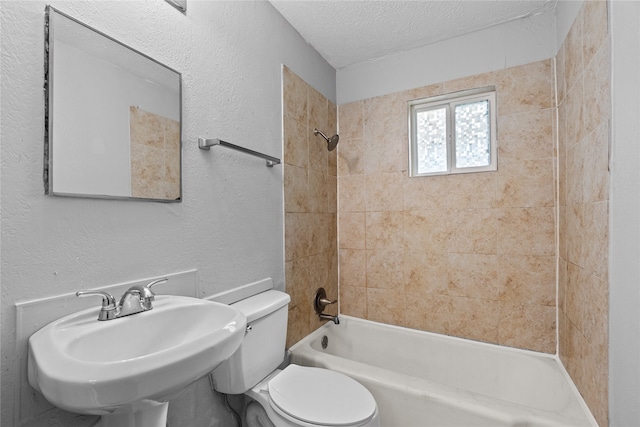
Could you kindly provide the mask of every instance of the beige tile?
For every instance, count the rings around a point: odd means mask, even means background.
[[[352,176],[341,176],[338,180],[338,190],[339,212],[361,212],[365,211],[365,175],[354,175]]]
[[[584,92],[583,75],[580,75],[577,82],[568,90],[565,100],[566,110],[566,145],[568,150],[574,145],[581,141],[585,134],[584,117],[585,119],[584,106]]]
[[[367,317],[369,320],[386,323],[394,325],[401,325],[404,321],[404,299],[403,294],[390,289],[383,289],[367,288]]]
[[[500,320],[501,307],[502,303],[495,301],[462,297],[451,297],[449,301],[447,326],[447,334],[460,337],[492,343],[498,343],[498,327]]]
[[[291,296],[291,301],[288,308],[292,308],[300,305],[304,305],[307,297],[307,292],[309,284],[309,272],[307,258],[299,258],[285,263],[285,290]]]
[[[547,60],[501,70],[496,72],[496,79],[498,83],[497,93],[498,113],[502,116],[528,111],[547,109],[553,107],[553,70],[551,60]]]
[[[130,106],[130,138],[133,144],[140,144],[160,149],[164,148],[165,124],[165,118],[156,114],[146,111],[134,106]]]
[[[395,173],[383,173],[372,175],[365,175],[366,201],[366,211],[382,211],[403,210],[403,175],[400,171]]]
[[[408,90],[401,93],[403,98],[407,100],[415,100],[444,94],[444,83],[437,83],[432,85],[424,86]]]
[[[375,211],[366,213],[366,249],[388,250],[395,251],[402,251],[403,247],[403,215],[402,211]]]
[[[288,320],[286,344],[288,348],[306,336],[310,331],[308,327],[308,314],[306,310],[301,307],[290,307],[288,311]]]
[[[407,135],[407,112],[406,101],[401,94],[393,94],[369,99],[364,101],[364,131],[363,142],[366,147],[364,151],[365,169],[365,174],[374,174],[392,172],[400,172],[407,169],[407,156],[406,156],[408,140]]]
[[[585,190],[584,185],[586,176],[585,167],[586,145],[584,141],[581,141],[568,149],[566,161],[566,205],[574,205],[583,202]]]
[[[312,213],[307,214],[308,222],[307,220],[309,240],[309,244],[308,255],[326,252],[332,248],[332,241],[336,241],[337,237],[336,233],[337,227],[331,222],[335,219],[334,215],[325,213]]]
[[[445,209],[447,202],[447,196],[451,191],[449,184],[449,176],[410,177],[406,174],[403,174],[403,196],[404,210]]]
[[[333,213],[337,213],[338,202],[337,197],[337,177],[330,175],[326,177],[327,181],[327,212]]]
[[[584,74],[584,121],[586,134],[590,132],[609,120],[611,108],[610,97],[610,71],[611,69],[609,47],[609,43],[604,43],[587,67]]]
[[[497,300],[499,295],[500,289],[498,281],[498,259],[497,255],[478,254],[462,254],[450,253],[448,256],[448,288],[447,293],[452,296],[474,298]]]
[[[351,287],[357,287],[366,288],[366,265],[365,250],[355,250],[341,249],[339,253],[339,263],[340,267],[339,271],[340,277],[340,288]]]
[[[498,117],[499,144],[498,146],[500,166],[502,167],[502,160],[507,159],[530,160],[536,159],[551,158],[553,155],[553,121],[554,109],[546,109],[525,112],[523,113]]]
[[[301,123],[307,123],[307,113],[308,109],[307,92],[309,87],[307,83],[294,73],[288,67],[283,67],[283,114]]]
[[[486,172],[482,173],[470,173],[450,175],[446,177],[447,188],[447,192],[446,196],[447,206],[453,209],[473,209],[492,208],[496,206],[497,198],[497,178],[498,174],[495,172]]]
[[[405,251],[420,252],[430,253],[431,252],[446,252],[448,243],[451,233],[449,215],[447,211],[439,210],[417,210],[404,212],[404,221],[403,225],[404,233],[404,245]]]
[[[594,274],[601,279],[608,280],[609,272],[608,266],[609,262],[609,220],[608,216],[609,208],[609,203],[606,201],[602,202],[585,204],[584,213],[585,230],[584,235],[585,244],[584,265]]]
[[[556,80],[558,95],[558,104],[562,103],[566,94],[566,67],[565,63],[566,51],[566,43],[563,42],[555,58],[556,72]]]
[[[566,85],[567,91],[570,91],[571,89],[579,79],[584,69],[583,54],[583,17],[583,9],[581,9],[564,41],[565,47],[565,67]]]
[[[499,220],[498,243],[498,254],[503,255],[507,254],[518,255],[534,255],[551,256],[555,255],[555,239],[554,208],[545,208],[513,208],[503,209]]]
[[[338,162],[338,153],[337,149],[335,149],[329,152],[328,153],[328,158],[327,173],[331,176],[336,177],[338,174],[337,168]]]
[[[317,170],[309,169],[309,187],[308,206],[310,212],[328,212],[328,183],[327,176],[324,172]]]
[[[338,108],[338,117],[340,138],[343,139],[356,139],[354,138],[362,139],[364,135],[363,133],[364,119],[364,101],[357,101],[351,103],[339,105]]]
[[[586,218],[585,205],[580,204],[568,206],[566,210],[566,248],[567,254],[566,259],[571,262],[582,267],[586,267],[587,247],[590,243],[586,238]]]
[[[329,128],[329,114],[328,101],[322,94],[312,87],[310,85],[307,91],[308,95],[308,114],[307,123],[311,129],[316,128],[326,133],[330,132],[334,130]]]
[[[444,93],[449,93],[492,85],[496,85],[497,73],[493,72],[488,72],[481,74],[466,77],[444,82]]]
[[[596,418],[599,425],[608,425],[607,414],[607,407],[608,359],[606,353],[602,354],[597,351],[591,346],[580,332],[569,322],[567,330],[568,330],[565,348],[566,348],[565,356],[563,361],[568,372],[584,398],[589,408]]]
[[[583,26],[583,56],[585,65],[590,63],[593,57],[606,40],[608,32],[608,24],[607,1],[591,1],[584,1]]]
[[[513,304],[527,304],[543,306],[555,306],[556,294],[556,258],[551,256],[500,255],[498,272],[500,293],[499,298]]]
[[[404,269],[403,263],[404,261],[402,252],[397,252],[386,250],[366,250],[366,270],[367,288],[377,288],[392,289],[401,294],[403,293],[404,277],[403,273]]]
[[[564,314],[566,313],[566,292],[567,284],[568,264],[566,260],[562,258],[558,260],[558,270],[557,277],[558,275],[557,295],[557,303],[558,311]]]
[[[284,117],[284,163],[304,168],[308,168],[308,160],[309,156],[308,151],[308,133],[306,124],[297,121],[289,117]]]
[[[317,253],[319,254],[312,255],[308,257],[309,283],[304,296],[304,307],[312,312],[312,303],[315,292],[318,288],[323,287],[326,289],[328,274],[328,259],[325,253]],[[330,298],[337,298],[337,295],[329,295]]]
[[[494,209],[467,209],[465,210],[450,210],[449,220],[451,233],[447,245],[448,252],[475,254],[497,254],[497,248],[498,215],[499,211]]]
[[[285,212],[309,212],[309,193],[307,173],[308,173],[307,169],[294,166],[288,164],[284,164],[284,190]]]
[[[348,287],[340,286],[340,313],[351,316],[366,319],[367,317],[367,289],[364,287]]]
[[[164,164],[164,148],[158,148],[150,145],[142,144],[131,144],[131,173],[132,181],[138,180],[152,182],[163,182],[165,173]]]
[[[313,128],[312,126],[308,128],[309,136],[309,169],[316,170],[328,175],[328,160],[329,152],[327,148],[327,142],[320,134],[316,135],[313,134]],[[333,135],[333,133],[328,134],[324,133],[329,137]]]
[[[405,323],[406,327],[442,334],[447,334],[449,327],[449,319],[450,297],[443,295],[435,295],[418,291],[409,291],[404,294],[405,318]]]
[[[309,226],[310,218],[309,214],[303,213],[285,213],[285,261],[292,260],[303,257],[308,256],[309,252],[310,239]]]
[[[339,214],[339,247],[342,249],[365,249],[365,212],[360,212],[352,213],[348,212],[344,212]]]
[[[338,156],[338,174],[339,176],[364,174],[364,145],[362,139],[359,138],[355,139],[341,139],[337,148]]]
[[[498,174],[498,206],[503,207],[544,207],[555,206],[555,189],[553,175],[554,160],[550,158],[533,160],[520,160],[502,159],[501,168]]]
[[[603,124],[587,136],[584,141],[583,172],[584,176],[582,181],[583,187],[583,197],[582,199],[585,203],[590,202],[595,202],[608,200],[609,174],[609,156],[608,152],[609,140],[609,128],[608,122]]]
[[[416,292],[425,295],[431,295],[446,294],[448,287],[448,255],[443,252],[404,252],[404,285],[405,293],[412,292]]]
[[[502,313],[499,325],[499,344],[514,347],[552,354],[556,353],[556,314],[555,307],[551,306],[540,306],[534,305],[505,303],[502,307]]]

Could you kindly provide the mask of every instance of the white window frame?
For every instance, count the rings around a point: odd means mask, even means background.
[[[492,171],[497,171],[497,150],[496,125],[497,117],[496,91],[494,86],[485,87],[462,91],[439,96],[410,101],[408,103],[409,129],[409,177],[440,175]],[[456,167],[454,110],[456,106],[474,101],[481,101],[486,99],[489,103],[490,141],[490,165],[477,167]],[[447,153],[447,170],[438,172],[418,173],[417,138],[417,113],[440,108],[446,108],[447,133],[446,137]]]

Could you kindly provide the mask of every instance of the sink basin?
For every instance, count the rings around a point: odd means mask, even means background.
[[[120,411],[123,406],[134,407],[136,402],[152,400],[160,401],[213,370],[219,364],[233,354],[240,345],[245,333],[246,319],[240,311],[228,305],[195,298],[158,295],[152,310],[108,321],[97,321],[99,308],[88,309],[68,316],[48,324],[29,338],[28,382],[57,407],[76,413],[103,415]]]

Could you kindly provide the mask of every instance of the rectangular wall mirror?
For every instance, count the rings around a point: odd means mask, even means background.
[[[60,196],[147,200],[169,202],[180,202],[182,197],[181,160],[181,74],[172,69],[51,7],[47,7],[45,29],[46,37],[45,92],[45,141],[44,182],[46,194]]]

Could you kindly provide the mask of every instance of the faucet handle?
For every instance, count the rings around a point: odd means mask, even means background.
[[[168,282],[168,278],[160,278],[162,279],[158,279],[151,282],[146,285],[145,284],[146,288],[150,289],[154,286],[158,284],[164,283]]]
[[[75,293],[77,297],[97,295],[102,297],[102,305],[101,309],[99,313],[98,320],[102,321],[105,320],[110,320],[116,317],[116,302],[114,297],[110,294],[103,291],[90,290],[86,291],[79,291]]]

